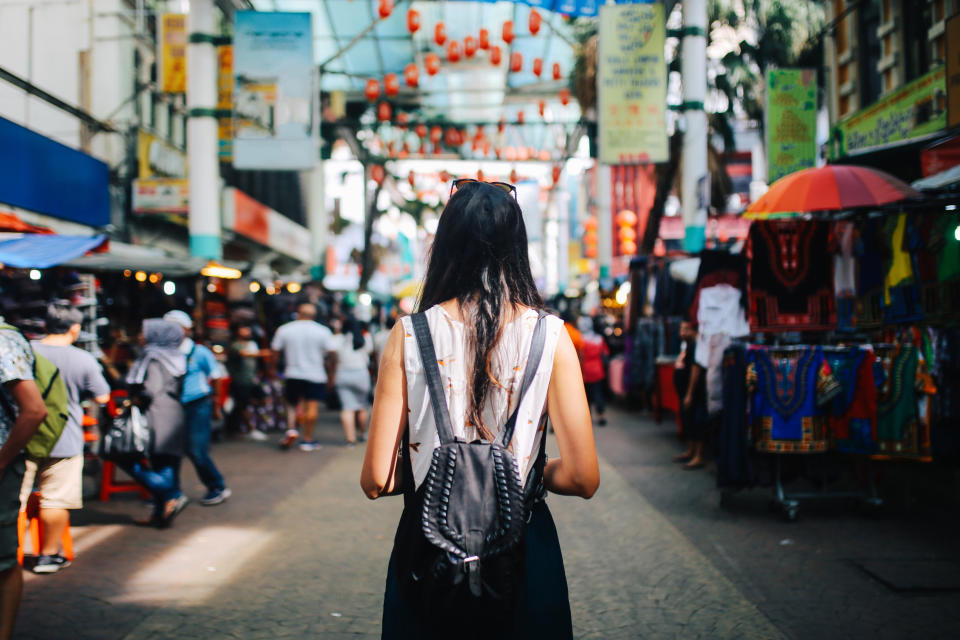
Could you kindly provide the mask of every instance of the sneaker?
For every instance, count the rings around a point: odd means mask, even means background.
[[[357,441],[362,443],[367,441],[367,437],[365,433],[363,433],[357,435]]]
[[[599,426],[602,427],[607,425],[607,421],[605,417],[601,417],[598,421]]]
[[[38,556],[36,563],[32,570],[35,574],[53,574],[71,565],[70,561],[60,554],[54,555],[42,555]]]
[[[163,512],[160,516],[159,528],[169,528],[177,516],[189,503],[189,499],[184,494],[177,498],[169,500],[165,503]]]
[[[316,439],[311,441],[304,441],[299,445],[300,451],[314,451],[323,448]]]
[[[200,501],[201,504],[205,506],[214,506],[222,503],[232,495],[232,491],[228,488],[221,488],[223,489],[212,490],[207,493]]]
[[[246,434],[247,439],[255,441],[264,441],[268,440],[268,436],[262,431],[258,429],[255,429]]]
[[[299,437],[299,433],[296,429],[291,429],[286,432],[283,438],[279,441],[279,446],[284,449],[287,449],[293,445]]]

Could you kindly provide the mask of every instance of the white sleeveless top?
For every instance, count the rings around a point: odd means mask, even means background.
[[[497,434],[516,407],[538,312],[529,310],[505,326],[491,360],[491,369],[500,386],[492,387],[482,414],[486,427]],[[454,319],[439,305],[425,311],[434,344],[447,404],[455,435],[469,442],[480,438],[476,426],[464,424],[469,397],[467,382],[464,324]],[[409,447],[415,483],[418,488],[428,473],[434,449],[440,444],[411,317],[402,318],[404,333],[404,365],[407,381]],[[512,443],[522,482],[535,458],[541,439],[540,421],[546,409],[546,401],[558,338],[564,325],[558,317],[548,315],[545,319],[547,329],[543,354],[535,376],[519,410]]]

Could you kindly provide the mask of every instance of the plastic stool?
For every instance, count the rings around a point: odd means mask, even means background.
[[[111,495],[116,493],[137,492],[145,499],[149,499],[151,495],[148,491],[139,484],[135,482],[119,482],[115,479],[116,467],[115,463],[105,460],[102,462],[100,490],[99,497],[100,501],[105,502],[109,500]]]
[[[43,530],[39,515],[40,492],[34,490],[28,498],[25,509],[20,511],[18,517],[18,539],[19,543],[17,555],[18,561],[22,567],[24,554],[23,543],[28,530],[30,534],[32,548],[35,556],[39,556],[43,537]],[[68,560],[73,561],[75,557],[69,521],[64,530],[61,541],[62,547],[62,555]]]

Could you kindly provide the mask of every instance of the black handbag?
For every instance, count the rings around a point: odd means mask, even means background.
[[[401,592],[414,610],[435,620],[450,619],[467,612],[480,613],[489,620],[503,620],[511,616],[524,582],[526,526],[534,503],[544,495],[543,478],[546,432],[541,438],[539,454],[522,486],[515,457],[510,449],[519,407],[535,376],[544,348],[546,328],[545,314],[541,313],[534,331],[517,407],[493,442],[478,440],[469,442],[456,438],[444,397],[435,351],[424,314],[411,316],[430,395],[430,400],[441,445],[434,451],[429,473],[420,488],[415,490],[409,454],[403,457],[404,511],[396,534],[394,559]],[[405,454],[409,435],[404,435]]]
[[[128,401],[124,404],[121,414],[113,418],[102,436],[100,455],[103,459],[117,463],[134,463],[150,455],[153,449],[154,435],[145,416],[137,405],[132,402]]]

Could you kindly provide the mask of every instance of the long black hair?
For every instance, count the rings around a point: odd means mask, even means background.
[[[347,315],[342,324],[342,330],[344,334],[349,334],[352,338],[352,346],[354,351],[362,349],[365,343],[365,339],[363,333],[363,324],[352,315]]]
[[[482,421],[482,409],[492,387],[499,384],[491,370],[492,353],[501,335],[505,313],[511,306],[520,305],[540,309],[543,305],[530,269],[527,236],[521,210],[514,196],[499,187],[481,182],[468,182],[460,187],[450,198],[441,216],[431,250],[427,272],[418,307],[421,312],[441,302],[455,299],[464,318],[469,320],[465,323],[468,376],[472,381],[466,419],[477,427],[485,438],[493,435]]]

